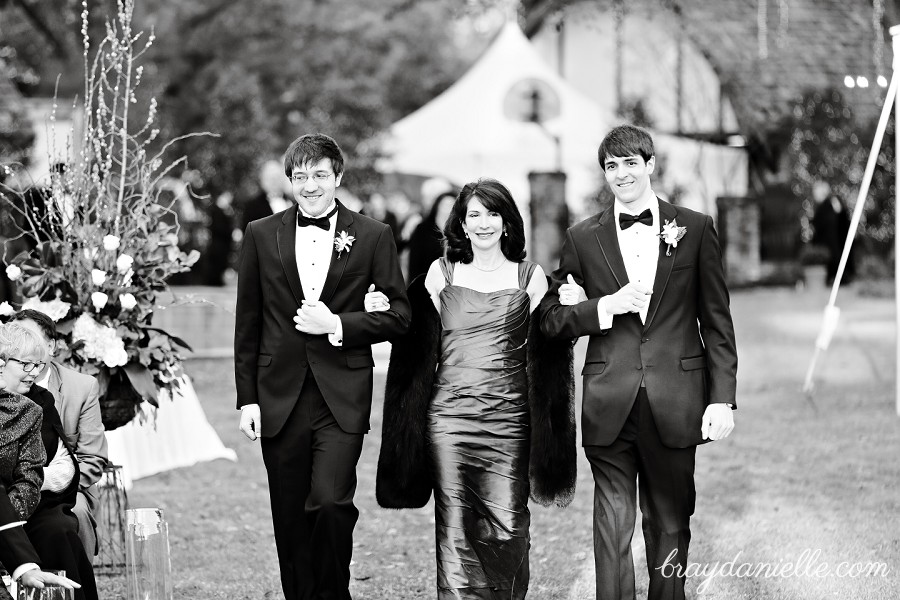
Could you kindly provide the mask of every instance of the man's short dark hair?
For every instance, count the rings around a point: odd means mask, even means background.
[[[56,339],[57,335],[56,325],[52,319],[44,313],[33,309],[21,309],[10,316],[9,322],[30,320],[36,323],[43,333],[46,338],[51,341]]]
[[[605,136],[598,149],[598,162],[602,167],[607,159],[615,157],[621,158],[640,155],[647,163],[655,154],[654,145],[651,135],[645,130],[636,126],[627,124],[615,127]]]
[[[285,153],[284,166],[286,176],[290,178],[295,167],[300,167],[306,164],[314,164],[326,158],[331,160],[335,177],[342,174],[344,167],[344,159],[341,149],[333,138],[321,133],[302,135],[292,142]]]

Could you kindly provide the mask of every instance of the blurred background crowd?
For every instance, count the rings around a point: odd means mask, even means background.
[[[242,231],[248,221],[284,208],[289,200],[279,154],[296,135],[320,130],[336,138],[348,154],[348,169],[339,198],[349,206],[392,225],[408,274],[416,274],[435,252],[434,226],[442,222],[441,194],[480,176],[497,177],[511,189],[526,219],[530,256],[551,270],[561,230],[608,202],[594,154],[599,140],[615,124],[628,121],[650,129],[659,144],[654,189],[663,198],[714,215],[725,245],[731,285],[790,284],[832,279],[891,71],[890,25],[900,21],[900,3],[894,0],[631,0],[438,0],[371,2],[360,0],[300,3],[289,0],[142,0],[134,4],[134,28],[155,37],[141,59],[141,91],[134,97],[135,115],[153,114],[168,158],[184,157],[161,183],[163,199],[173,200],[183,249],[202,254],[191,271],[176,275],[170,283],[221,286],[231,281]],[[83,65],[120,5],[114,0],[0,0],[0,164],[24,163],[29,180],[6,183],[17,190],[44,185],[52,163],[61,162],[80,131],[76,98],[84,96]],[[849,278],[882,279],[891,275],[893,259],[894,124],[891,119],[880,152]],[[13,213],[2,210],[4,237],[14,237]],[[18,247],[6,248],[7,263]]]

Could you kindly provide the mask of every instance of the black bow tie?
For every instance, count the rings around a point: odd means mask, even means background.
[[[653,226],[653,217],[650,209],[645,209],[643,212],[636,216],[624,212],[619,214],[619,221],[620,229],[625,230],[627,229],[636,223],[641,223],[649,226]]]
[[[329,220],[337,211],[337,205],[335,208],[326,215],[322,217],[308,217],[304,215],[298,210],[298,227],[315,226],[327,231],[330,229],[330,224]]]

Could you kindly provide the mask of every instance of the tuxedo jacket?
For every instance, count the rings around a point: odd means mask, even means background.
[[[297,401],[307,373],[311,372],[339,426],[348,433],[366,433],[369,428],[374,366],[371,345],[401,334],[408,328],[410,308],[391,230],[387,225],[349,210],[338,202],[335,236],[345,232],[356,240],[339,255],[333,250],[320,300],[342,320],[343,346],[333,346],[326,335],[309,335],[296,330],[293,319],[304,298],[295,253],[297,206],[249,224],[243,237],[237,292],[235,339],[235,371],[238,408],[253,403],[260,404],[262,437],[273,437],[279,432]],[[370,284],[387,296],[391,305],[388,311],[366,313],[364,307],[364,297]]]
[[[584,368],[582,427],[584,445],[609,445],[618,438],[643,380],[651,408],[663,444],[677,449],[701,443],[702,414],[709,403],[728,403],[735,407],[737,357],[734,333],[718,238],[709,216],[659,200],[660,231],[665,220],[687,228],[684,237],[667,253],[669,246],[661,240],[655,279],[645,324],[635,312],[615,316],[610,330],[601,330],[596,308],[600,298],[614,293],[629,282],[617,235],[618,224],[612,207],[568,229],[557,270],[553,273],[550,290],[542,302],[542,328],[549,337],[575,338],[590,335]],[[559,304],[558,290],[570,273],[585,290],[588,300],[572,307]]]

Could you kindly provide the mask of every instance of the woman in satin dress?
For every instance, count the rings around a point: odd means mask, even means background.
[[[548,288],[542,267],[525,259],[523,220],[508,190],[496,180],[484,179],[466,185],[457,197],[445,227],[447,256],[433,262],[424,278],[411,283],[409,294],[413,307],[413,323],[407,335],[393,343],[385,396],[384,426],[377,484],[378,503],[387,507],[422,506],[434,493],[438,599],[518,600],[526,596],[529,580],[529,495],[543,503],[567,504],[574,489],[574,430],[570,345],[547,347],[530,318]],[[366,310],[386,309],[386,298],[376,292],[366,296]],[[555,366],[539,359],[552,354]]]

